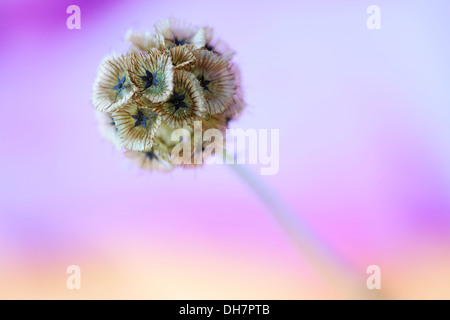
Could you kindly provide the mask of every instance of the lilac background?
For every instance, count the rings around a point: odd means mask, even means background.
[[[371,263],[381,266],[383,291],[394,298],[450,298],[450,192],[450,97],[448,90],[450,84],[449,1],[269,1],[4,1],[0,2],[0,83],[2,121],[0,127],[0,298],[315,298],[356,297],[351,293],[331,288],[324,283],[286,236],[253,191],[226,166],[207,166],[198,171],[178,170],[168,175],[142,172],[133,167],[99,135],[90,96],[100,59],[113,50],[121,52],[129,46],[122,40],[127,28],[149,29],[162,18],[174,17],[211,27],[236,50],[243,73],[248,109],[233,128],[280,128],[280,169],[277,175],[260,177],[330,245],[363,272]],[[77,263],[82,269],[82,291],[70,291],[65,288],[66,266]],[[82,30],[66,29],[66,8],[73,3],[81,7]],[[380,5],[382,30],[367,30],[367,7],[372,4]]]

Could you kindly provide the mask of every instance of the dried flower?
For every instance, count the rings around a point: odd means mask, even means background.
[[[164,51],[156,49],[152,49],[146,53],[142,52],[138,53],[133,53],[130,58],[131,63],[129,69],[130,79],[134,87],[134,91],[140,95],[142,95],[152,102],[155,103],[166,101],[173,91],[173,67],[171,57]]]
[[[129,55],[117,57],[108,56],[104,59],[101,65],[93,88],[92,103],[100,112],[111,112],[126,104],[133,94],[132,88],[127,71]]]
[[[206,156],[203,152],[207,146],[202,137],[208,129],[217,129],[223,134],[227,128],[229,120],[238,118],[245,106],[242,93],[240,70],[231,59],[234,54],[225,43],[213,38],[213,30],[207,27],[201,28],[175,19],[166,19],[155,26],[156,33],[129,30],[124,38],[131,42],[130,52],[118,57],[108,55],[101,64],[93,89],[92,102],[96,109],[101,134],[107,140],[114,144],[118,149],[123,148],[126,156],[140,168],[167,172],[178,166],[187,168],[200,166]],[[190,140],[172,141],[172,136],[177,129],[182,129],[195,137]],[[178,163],[176,151],[182,145],[181,156],[192,161],[184,163]],[[196,136],[197,124],[201,125],[201,136]]]

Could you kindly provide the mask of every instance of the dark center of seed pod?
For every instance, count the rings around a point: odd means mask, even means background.
[[[157,155],[152,151],[148,151],[150,152],[146,152],[145,155],[148,158],[152,161],[153,160],[159,161],[157,160],[159,160]]]
[[[153,73],[152,73],[145,68],[143,66],[143,68],[145,71],[145,75],[139,77],[143,82],[144,80],[144,89],[141,90],[141,92],[147,89],[153,85],[159,85],[159,84],[156,78],[158,71],[161,70],[162,67]]]
[[[125,74],[121,80],[119,76],[117,79],[118,84],[114,86],[113,89],[117,91],[114,101],[115,102],[117,98],[117,97],[124,87],[125,85],[126,76]]]
[[[144,114],[141,110],[137,109],[138,110],[138,114],[136,115],[131,115],[135,121],[134,127],[133,128],[141,125],[144,127],[147,132],[148,132],[147,126],[147,122],[152,116],[149,117]]]

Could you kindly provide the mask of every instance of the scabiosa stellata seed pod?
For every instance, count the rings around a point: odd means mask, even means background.
[[[108,56],[104,59],[101,65],[96,79],[94,83],[92,99],[92,102],[96,109],[102,112],[111,112],[126,104],[133,94],[133,91],[127,71],[130,55],[122,56],[119,57]]]
[[[131,54],[129,72],[131,81],[135,91],[138,95],[142,95],[149,100],[154,103],[162,102],[166,101],[173,91],[173,66],[171,58],[166,51],[155,49],[151,49],[150,51]]]
[[[192,71],[199,81],[202,88],[206,103],[207,111],[211,114],[222,113],[226,108],[232,104],[235,86],[233,75],[228,66],[228,62],[215,53],[204,49],[202,50],[197,50],[194,52],[196,59],[196,63]]]
[[[135,102],[131,102],[119,110],[113,112],[112,115],[113,120],[118,131],[118,136],[122,145],[129,150],[140,151],[144,151],[149,150],[152,146],[154,138],[161,123],[161,116],[158,114]]]
[[[192,25],[183,21],[174,19],[166,19],[158,23],[155,27],[156,31],[164,37],[166,48],[171,48],[176,46],[188,44],[192,44],[196,48],[201,48],[205,46],[205,33],[204,29]]]
[[[240,71],[237,65],[231,60],[234,54],[224,42],[214,38],[212,28],[195,26],[175,19],[166,19],[155,26],[155,32],[129,30],[124,38],[131,42],[130,51],[121,56],[107,56],[101,64],[93,89],[92,102],[96,109],[101,135],[119,149],[123,149],[126,157],[137,166],[146,170],[167,172],[177,167],[190,168],[199,167],[211,153],[206,151],[215,149],[210,145],[212,132],[224,135],[230,121],[239,117],[245,106],[242,91]],[[179,135],[178,128],[194,137],[190,141]],[[189,161],[179,163],[180,157]],[[171,139],[179,137],[179,141]]]

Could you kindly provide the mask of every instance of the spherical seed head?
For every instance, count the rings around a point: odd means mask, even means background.
[[[152,147],[155,136],[161,123],[161,116],[151,111],[144,106],[140,105],[135,102],[133,102],[126,105],[122,108],[112,113],[112,115],[118,131],[118,136],[122,145],[127,149],[135,151],[145,151],[151,149]]]
[[[110,55],[105,57],[100,66],[97,77],[93,86],[92,103],[96,109],[102,112],[111,112],[116,110],[128,102],[133,94],[133,91],[127,71],[129,64],[129,55],[123,55],[118,57]]]
[[[218,113],[220,114],[215,114],[213,115],[209,114],[203,119],[202,120],[202,124],[203,134],[206,130],[211,129],[217,129],[223,133],[224,135],[229,124],[228,123],[229,119],[227,118],[225,113]]]
[[[133,53],[130,59],[131,63],[129,69],[130,79],[137,97],[143,96],[153,103],[157,103],[166,101],[173,91],[173,66],[171,58],[168,52],[164,50],[153,49],[147,52]]]

